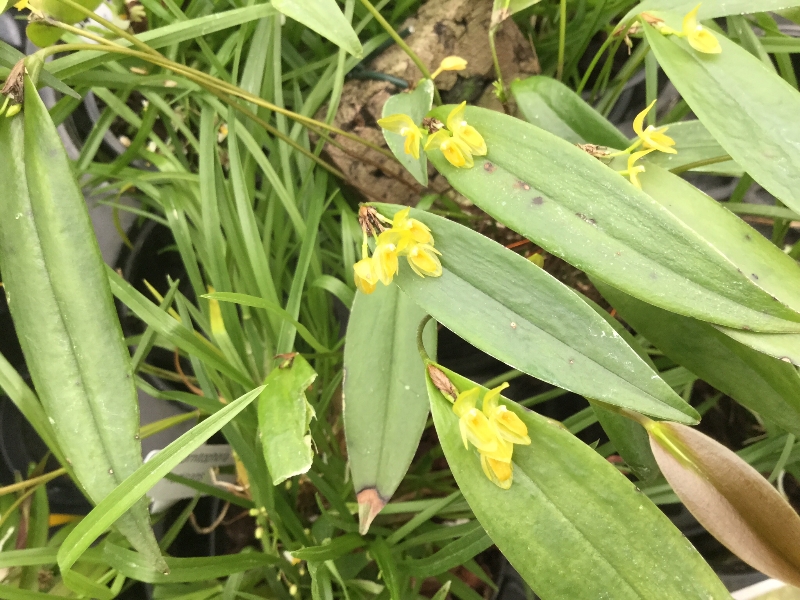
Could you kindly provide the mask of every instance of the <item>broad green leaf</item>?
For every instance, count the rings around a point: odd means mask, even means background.
[[[623,150],[629,145],[627,138],[612,124],[596,111],[571,89],[559,81],[548,76],[534,76],[512,82],[511,89],[520,111],[525,120],[573,144],[590,143]]]
[[[466,120],[484,136],[489,154],[477,160],[474,168],[456,168],[446,161],[439,149],[429,151],[429,158],[455,188],[496,219],[589,274],[605,280],[639,298],[672,311],[735,328],[774,332],[800,332],[800,314],[776,301],[694,229],[606,165],[571,144],[525,122],[481,108],[466,107]],[[452,106],[434,110],[434,116],[444,118]]]
[[[666,134],[675,140],[676,154],[657,152],[652,153],[647,156],[647,162],[658,165],[666,170],[680,170],[690,165],[714,160],[727,159],[719,162],[692,168],[693,171],[707,172],[734,177],[742,177],[743,169],[728,157],[727,153],[699,120],[692,120],[669,124]]]
[[[795,586],[800,585],[800,548],[797,543],[800,533],[800,517],[778,491],[759,473],[733,452],[701,432],[679,424],[663,422],[653,423],[648,428],[651,434],[651,444],[661,469],[674,491],[699,522],[732,552],[761,572]]]
[[[72,24],[85,19],[84,13],[57,0],[30,0],[31,7],[54,19],[68,24]],[[101,4],[101,0],[74,0],[79,4],[88,10],[93,11]]]
[[[532,443],[528,446],[514,445],[513,482],[509,490],[502,490],[485,477],[475,448],[465,449],[451,404],[428,380],[428,387],[432,413],[441,444],[456,481],[484,529],[515,568],[543,600],[614,598],[618,600],[634,599],[653,600],[726,599],[730,597],[725,588],[691,545],[659,510],[607,461],[556,423],[505,399],[500,401],[524,421]],[[443,369],[459,391],[476,387],[475,383]]]
[[[154,569],[143,560],[139,554],[111,543],[105,543],[103,547],[103,558],[113,568],[126,577],[151,584],[206,581],[220,578],[251,569],[257,569],[278,562],[279,558],[260,552],[242,552],[233,555],[191,558],[165,558],[170,573],[165,574]]]
[[[382,110],[382,118],[395,114],[404,114],[409,116],[413,122],[420,126],[424,117],[430,110],[432,105],[434,92],[434,83],[429,79],[424,79],[411,93],[401,93],[390,97],[385,103]],[[401,135],[384,129],[383,134],[390,149],[398,160],[421,185],[428,187],[428,174],[427,157],[420,146],[419,150],[420,154],[418,160],[404,151],[405,138]]]
[[[284,363],[271,371],[264,383],[264,388],[259,397],[258,408],[259,434],[265,458],[272,480],[273,485],[277,485],[289,478],[307,472],[313,461],[313,454],[309,424],[315,414],[304,393],[316,378],[317,374],[301,354],[294,354],[285,359]]]
[[[541,0],[494,0],[491,19],[491,25],[495,26],[501,23],[506,19],[523,10],[538,3]]]
[[[70,87],[66,85],[43,68],[40,72],[39,79],[40,84],[49,86],[62,93],[80,101],[81,96]],[[1,40],[0,41],[0,65],[4,65],[10,68],[20,60],[24,59],[25,55],[13,47]]]
[[[606,321],[574,292],[525,258],[470,229],[436,216],[412,209],[411,216],[430,227],[437,248],[442,254],[443,276],[422,278],[412,272],[408,265],[402,263],[395,281],[408,296],[436,320],[478,348],[517,369],[559,387],[615,405],[660,418],[695,423],[698,416],[624,341]],[[395,205],[380,205],[381,212],[390,217],[400,208]]]
[[[71,568],[80,557],[109,526],[145,495],[147,491],[215,433],[221,429],[245,409],[262,392],[263,386],[244,395],[209,417],[163,449],[152,459],[140,467],[117,487],[84,518],[68,536],[58,551],[58,563],[66,583],[72,588],[80,578]]]
[[[800,335],[796,334],[763,334],[731,329],[730,328],[718,327],[718,329],[730,337],[760,352],[777,358],[785,362],[800,366]]]
[[[794,7],[800,5],[797,0],[704,0],[700,5],[698,13],[698,19],[704,20],[731,15],[744,14],[759,12],[769,12]],[[622,20],[623,23],[644,11],[671,11],[682,16],[696,7],[698,3],[694,0],[644,0],[639,4],[631,9]]]
[[[800,170],[800,127],[795,117],[800,111],[800,93],[746,50],[716,32],[723,52],[710,56],[693,51],[686,40],[672,36],[663,36],[650,26],[644,25],[646,37],[661,67],[700,120],[732,158],[762,186],[795,211],[800,211],[800,191],[796,175]]]
[[[294,19],[326,38],[356,57],[361,57],[363,49],[357,35],[337,4],[335,0],[274,0],[272,4],[275,9],[289,17]]]
[[[370,523],[392,496],[405,475],[418,447],[429,412],[424,375],[424,365],[417,349],[416,338],[417,328],[426,313],[395,285],[387,286],[379,285],[371,296],[358,292],[350,314],[344,352],[344,422],[351,476],[360,506],[360,528],[365,534]],[[426,326],[425,342],[427,350],[435,355],[436,343],[435,323]]]
[[[753,411],[774,422],[787,431],[800,435],[800,377],[793,365],[752,350],[704,322],[674,314],[640,301],[595,279],[594,284],[628,324],[668,356],[713,386]]]
[[[57,131],[33,83],[25,75],[23,112],[16,117],[0,119],[0,153],[7,158],[0,162],[0,178],[5,190],[0,217],[0,265],[6,297],[31,377],[63,457],[88,497],[97,504],[142,463],[137,395],[131,371],[131,365],[86,204]],[[162,562],[145,504],[140,502],[117,523],[118,530],[156,566]]]

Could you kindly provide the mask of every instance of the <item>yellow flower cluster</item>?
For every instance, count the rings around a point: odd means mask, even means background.
[[[508,410],[506,406],[499,403],[500,393],[510,384],[505,383],[488,391],[484,396],[481,411],[476,408],[480,388],[473,388],[459,393],[453,405],[453,411],[459,418],[460,431],[465,447],[469,449],[469,442],[478,450],[482,468],[487,478],[502,489],[510,489],[513,476],[512,457],[514,444],[528,445],[532,442],[528,436],[527,427],[515,413]]]
[[[658,31],[665,35],[674,35],[678,37],[685,37],[692,48],[699,52],[709,54],[716,54],[721,53],[721,47],[717,39],[713,33],[699,23],[697,19],[697,14],[701,4],[699,4],[683,18],[681,31],[675,30],[663,24],[657,25]]]
[[[651,124],[644,129],[644,120],[647,113],[653,108],[655,100],[635,117],[633,124],[634,131],[637,135],[637,140],[623,152],[629,153],[626,170],[618,172],[623,175],[627,175],[634,186],[641,190],[641,184],[637,175],[645,170],[644,166],[634,164],[641,158],[654,151],[659,151],[672,154],[677,153],[674,139],[666,135],[667,126],[657,128]],[[631,152],[641,145],[645,147],[643,151]]]
[[[356,285],[361,292],[369,294],[374,291],[378,282],[388,286],[399,269],[399,256],[406,256],[409,265],[416,274],[422,277],[426,276],[437,277],[442,275],[442,267],[437,255],[442,255],[434,247],[434,240],[428,227],[419,221],[408,216],[411,209],[407,208],[396,213],[393,219],[389,220],[375,212],[376,218],[392,226],[377,235],[377,245],[371,257],[369,255],[366,230],[364,230],[364,239],[362,245],[362,259],[354,264],[354,277]]]
[[[487,146],[481,134],[466,122],[464,115],[466,101],[462,103],[451,111],[446,120],[446,127],[441,127],[442,123],[437,122],[441,128],[429,136],[424,146],[426,151],[432,148],[438,148],[452,165],[459,168],[470,168],[474,166],[473,156],[484,156],[487,152]],[[411,117],[405,114],[394,114],[378,120],[378,124],[385,130],[404,136],[404,152],[418,159],[420,155],[419,151],[423,136],[426,132],[415,124]]]

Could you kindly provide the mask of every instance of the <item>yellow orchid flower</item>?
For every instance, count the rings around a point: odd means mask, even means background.
[[[529,445],[531,441],[528,435],[527,427],[521,419],[504,405],[499,404],[499,397],[501,392],[509,386],[507,382],[490,390],[484,395],[482,410],[489,420],[492,425],[503,440],[516,444]]]
[[[397,247],[391,243],[379,243],[376,248],[372,258],[374,263],[373,268],[379,280],[385,285],[389,285],[399,268]]]
[[[451,136],[451,133],[445,129],[441,129],[429,137],[425,146],[425,150],[438,146],[438,148],[452,165],[458,168],[470,168],[475,165],[469,147],[459,140]]]
[[[404,147],[404,152],[418,159],[420,155],[420,146],[422,139],[422,132],[409,115],[403,114],[393,114],[377,121],[378,125],[388,131],[399,134],[405,138]]]
[[[484,414],[475,407],[481,389],[476,387],[459,394],[453,406],[453,411],[459,418],[459,426],[463,443],[468,449],[470,441],[480,453],[497,451],[500,440]]]
[[[682,37],[686,37],[690,45],[696,50],[701,53],[716,54],[721,53],[722,50],[718,40],[713,33],[699,23],[697,19],[697,14],[701,4],[699,4],[684,17],[682,24]]]
[[[647,107],[636,116],[633,123],[633,128],[639,139],[628,149],[631,150],[641,144],[646,149],[652,149],[671,154],[677,154],[677,149],[670,147],[675,145],[675,141],[664,133],[668,130],[667,126],[656,128],[652,124],[643,129],[644,121],[646,116],[656,103],[654,99]]]
[[[480,456],[481,466],[487,478],[500,488],[505,490],[509,489],[512,483],[513,473],[513,467],[511,462],[504,462],[493,459],[481,454]]]
[[[620,174],[628,176],[632,184],[637,188],[642,189],[641,183],[638,178],[638,174],[645,171],[645,167],[641,165],[635,165],[636,161],[637,161],[644,156],[655,150],[653,149],[649,149],[643,151],[635,152],[629,155],[627,162],[627,169],[623,171],[619,171]]]
[[[452,132],[453,138],[460,141],[469,148],[472,155],[479,156],[487,155],[487,148],[484,139],[473,126],[468,125],[464,117],[464,113],[466,105],[465,101],[451,111],[446,120],[447,128]]]
[[[354,264],[354,280],[357,287],[363,294],[370,294],[374,292],[377,283],[379,279],[374,267],[374,261],[370,258],[364,258]]]
[[[391,223],[391,228],[381,233],[378,239],[378,243],[393,243],[397,248],[398,252],[402,254],[410,246],[414,244],[425,244],[433,246],[433,238],[428,227],[419,221],[408,217],[411,208],[407,208],[397,212]]]
[[[434,79],[444,71],[457,71],[464,70],[468,64],[466,60],[457,56],[448,56],[442,60],[439,66],[430,77]]]
[[[409,264],[416,274],[422,277],[427,276],[434,277],[438,277],[442,275],[442,265],[437,256],[442,254],[431,245],[427,244],[414,244],[407,250],[407,259]]]
[[[21,11],[27,8],[28,8],[29,0],[20,0],[14,4],[14,6],[17,10]]]

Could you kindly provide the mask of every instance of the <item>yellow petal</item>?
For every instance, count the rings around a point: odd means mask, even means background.
[[[466,412],[460,419],[461,427],[463,427],[462,436],[474,445],[479,452],[486,453],[497,452],[502,441],[497,435],[484,414],[475,408]]]
[[[394,244],[389,243],[387,244],[378,244],[373,255],[374,269],[378,279],[385,285],[389,285],[393,277],[398,271],[398,262],[397,249]]]
[[[470,168],[475,165],[471,154],[468,149],[464,147],[453,138],[450,138],[441,143],[440,148],[446,159],[454,166],[458,168]]]
[[[509,489],[512,483],[513,475],[513,468],[511,463],[500,462],[481,454],[481,465],[484,472],[488,479],[502,489]]]
[[[410,128],[403,134],[405,138],[404,147],[404,152],[412,156],[416,159],[419,159],[420,154],[421,134],[418,128],[416,127]]]
[[[491,415],[498,406],[498,400],[501,392],[510,386],[508,382],[504,382],[504,383],[486,392],[483,399],[483,404],[482,408],[487,417]]]
[[[710,54],[717,54],[721,53],[722,49],[717,39],[712,32],[701,26],[697,26],[701,29],[697,29],[694,34],[687,36],[687,40],[692,47],[699,52]]]
[[[440,71],[457,71],[464,70],[468,64],[466,60],[458,56],[448,56],[441,61],[440,65],[437,70]]]
[[[501,405],[494,410],[491,416],[491,422],[495,427],[499,434],[503,439],[516,444],[529,445],[531,441],[528,435],[528,429],[524,422],[513,412],[509,411],[506,406]]]
[[[13,5],[18,10],[23,10],[27,8],[28,8],[28,0],[21,0]]]
[[[452,110],[449,114],[446,120],[447,128],[454,133],[462,124],[466,125],[466,121],[464,119],[464,113],[466,105],[466,100]]]
[[[676,154],[677,150],[671,147],[675,145],[675,140],[663,133],[669,128],[665,127],[657,129],[650,125],[644,132],[642,137],[644,149],[652,149],[671,154]]]
[[[469,148],[472,154],[478,156],[484,156],[487,152],[487,147],[485,141],[479,132],[473,127],[465,124],[458,132],[457,136],[454,133],[454,137],[457,137],[466,144]]]
[[[403,131],[412,128],[418,128],[411,117],[405,114],[395,114],[379,119],[377,122],[380,127],[394,133],[403,135]]]
[[[397,212],[394,216],[392,220],[392,228],[402,228],[408,220],[408,216],[410,212],[410,206]]]
[[[354,280],[357,287],[362,293],[369,294],[373,293],[378,279],[373,268],[373,261],[369,258],[365,258],[354,264]]]
[[[682,31],[685,36],[691,36],[696,30],[699,25],[697,19],[697,14],[701,5],[699,3],[695,8],[685,15],[682,24]]]
[[[512,459],[513,449],[513,444],[503,439],[492,427],[493,434],[495,435],[497,443],[495,448],[490,450],[481,450],[487,457],[497,461],[510,463]]]
[[[426,276],[437,277],[442,276],[442,266],[436,254],[441,254],[431,246],[426,244],[414,244],[408,251],[407,259],[412,269],[417,274],[422,277]]]
[[[455,414],[460,417],[464,415],[470,410],[475,408],[480,390],[476,387],[465,391],[458,394],[458,396],[452,407]]]
[[[656,102],[654,99],[644,110],[637,114],[633,122],[633,128],[635,133],[640,137],[644,134],[643,128],[644,120],[649,111],[650,111]]]
[[[440,147],[440,145],[451,137],[450,132],[444,129],[440,129],[440,130],[428,137],[427,141],[424,147],[426,151],[433,147]]]

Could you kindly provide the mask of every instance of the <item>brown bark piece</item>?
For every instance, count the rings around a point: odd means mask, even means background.
[[[413,33],[404,39],[432,72],[446,56],[456,55],[468,60],[467,68],[459,72],[446,72],[437,77],[436,83],[446,102],[460,102],[463,98],[474,103],[484,96],[493,99],[487,106],[500,110],[500,105],[487,91],[495,77],[488,40],[493,0],[432,0],[421,7],[417,15],[407,20],[399,29],[410,29]],[[429,192],[441,193],[449,189],[446,180],[429,167],[430,180],[428,190],[419,185],[397,162],[352,141],[337,136],[336,140],[346,151],[327,145],[327,151],[331,160],[347,177],[350,184],[362,192],[369,200],[401,204],[414,204],[421,194]],[[345,83],[339,110],[334,121],[335,126],[386,148],[381,130],[377,125],[384,104],[390,96],[400,91],[392,84],[384,81],[366,80],[350,80]],[[499,62],[506,82],[535,73],[538,67],[530,44],[511,19],[504,22],[495,38]],[[368,70],[385,73],[406,80],[412,87],[423,75],[399,46],[393,46],[366,66]]]

